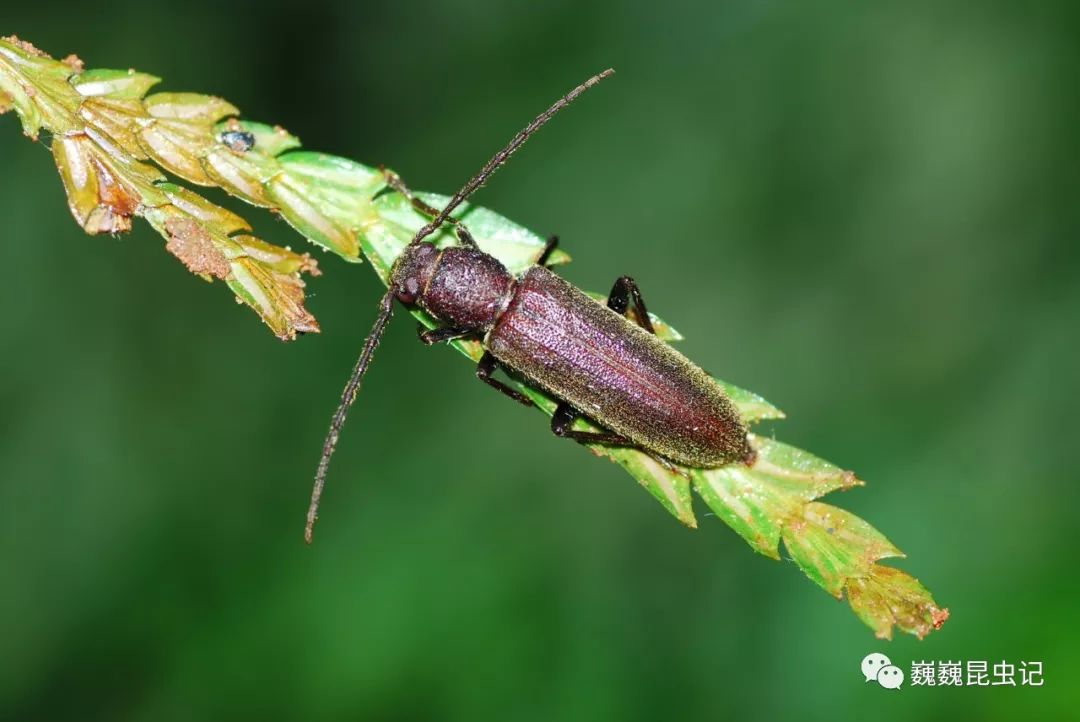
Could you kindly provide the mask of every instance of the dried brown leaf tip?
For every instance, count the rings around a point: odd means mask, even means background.
[[[929,592],[919,581],[907,573],[897,569],[874,563],[865,574],[847,581],[846,590],[849,602],[858,617],[875,631],[876,637],[891,640],[894,626],[912,634],[922,639],[932,631],[940,629],[950,616],[949,609],[937,606]]]
[[[168,235],[166,249],[183,262],[191,272],[201,275],[208,275],[224,280],[228,278],[230,271],[230,265],[223,253],[217,248],[209,234],[198,222],[188,218],[171,218],[165,222],[165,228]]]
[[[0,38],[1,39],[14,45],[26,53],[37,57],[48,58],[49,56],[29,42],[21,39],[15,35],[11,35]]]
[[[322,271],[319,269],[317,260],[308,253],[303,253],[301,256],[301,261],[300,272],[307,273],[314,277],[322,276]]]
[[[122,167],[85,133],[76,133],[54,139],[52,146],[53,154],[67,194],[69,207],[76,221],[91,235],[104,233],[113,234],[126,232],[131,229],[131,220],[141,205],[143,197],[139,187],[153,181],[157,174],[147,166],[135,169]]]
[[[296,275],[276,271],[273,267],[257,261],[251,256],[244,255],[236,259],[231,266],[232,274],[227,282],[232,290],[247,304],[257,309],[264,320],[281,340],[291,340],[300,334],[320,332],[317,321],[303,305],[305,283]]]
[[[61,61],[75,72],[80,74],[85,68],[84,63],[76,54],[72,53],[65,57]]]

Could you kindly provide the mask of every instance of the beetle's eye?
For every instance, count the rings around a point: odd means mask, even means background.
[[[420,292],[420,285],[416,278],[411,277],[406,279],[402,285],[398,290],[396,296],[403,303],[409,305],[415,304]]]

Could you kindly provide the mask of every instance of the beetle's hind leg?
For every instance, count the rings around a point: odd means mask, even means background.
[[[572,439],[585,444],[599,444],[611,446],[630,447],[637,447],[636,443],[624,436],[610,432],[593,432],[572,430],[573,423],[583,415],[567,403],[563,402],[558,405],[551,421],[551,430],[558,437]]]
[[[684,468],[664,457],[644,449],[638,444],[624,436],[610,432],[591,432],[571,430],[572,424],[583,415],[564,402],[559,404],[552,418],[551,427],[553,433],[561,438],[570,438],[584,444],[597,444],[620,447],[633,448],[649,456],[670,472],[689,479],[689,474]]]
[[[389,187],[398,192],[408,200],[414,209],[420,213],[433,219],[439,215],[440,211],[416,196],[398,175],[383,167],[382,171],[385,181]],[[446,219],[454,228],[456,236],[462,245],[477,248],[477,244],[466,226],[457,219],[450,217]]]
[[[622,276],[616,280],[609,294],[607,304],[609,308],[622,315],[627,315],[631,299],[634,305],[634,315],[628,317],[650,333],[655,334],[655,330],[653,326],[639,288],[635,280],[629,276]]]

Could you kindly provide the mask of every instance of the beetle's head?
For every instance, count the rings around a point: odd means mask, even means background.
[[[494,257],[474,248],[455,246],[440,250],[425,241],[406,248],[400,255],[391,272],[390,284],[397,299],[407,305],[420,307],[439,320],[453,327],[481,332],[487,331],[510,302],[515,281],[511,273]]]
[[[397,259],[392,269],[390,281],[397,299],[403,303],[410,306],[416,304],[433,278],[440,253],[431,243],[422,242],[406,248]]]

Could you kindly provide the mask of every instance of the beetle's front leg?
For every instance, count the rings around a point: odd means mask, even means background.
[[[386,168],[382,168],[385,182],[389,187],[403,195],[418,212],[433,219],[439,215],[440,211],[425,202],[414,194],[399,176]],[[477,248],[477,244],[466,226],[460,221],[454,218],[447,218],[447,222],[452,225],[460,243],[465,246]]]
[[[630,276],[622,276],[616,280],[609,294],[607,304],[609,308],[622,315],[626,315],[631,298],[635,308],[635,315],[632,319],[640,326],[649,332],[655,335],[655,331],[636,281]]]

